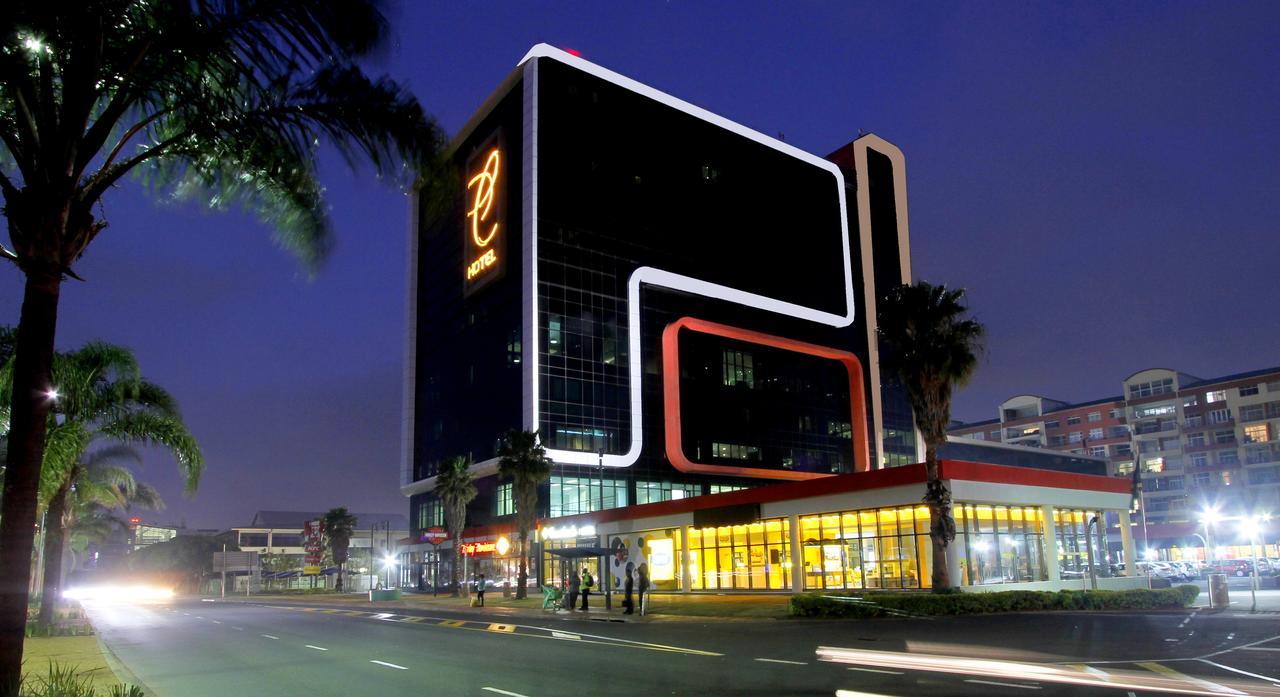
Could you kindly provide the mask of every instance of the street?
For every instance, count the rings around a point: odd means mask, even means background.
[[[238,602],[180,601],[165,605],[92,605],[87,608],[104,642],[138,681],[157,697],[245,695],[362,695],[366,694],[551,696],[568,694],[669,695],[747,694],[761,695],[1072,694],[1229,694],[1280,695],[1280,617],[1196,612],[1148,614],[1016,614],[928,619],[857,621],[707,621],[624,623],[563,618],[503,617],[500,613],[387,611],[330,607],[300,599],[297,604],[269,606]]]

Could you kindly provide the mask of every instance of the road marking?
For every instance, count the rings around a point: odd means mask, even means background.
[[[457,628],[462,627],[467,623],[462,620],[444,620],[439,622],[439,625],[444,626]]]
[[[509,696],[510,697],[528,697],[519,693],[513,692],[491,687],[483,687],[482,690]]]
[[[869,693],[846,690],[836,690],[836,697],[890,697],[888,696],[876,693]]]
[[[196,620],[197,619],[203,620],[204,618],[201,616],[195,616]]]
[[[1229,640],[1233,640],[1235,636],[1234,632],[1228,634],[1227,638],[1228,642]]]
[[[1178,640],[1179,639],[1171,638],[1165,638],[1164,641],[1167,642],[1177,642]]]
[[[1136,665],[1172,678],[1197,685],[1214,693],[1223,694],[1242,695],[1247,694],[1237,690],[1206,680],[1186,675],[1164,665],[1153,662],[1141,662]]]
[[[967,679],[963,681],[968,683],[1010,687],[1024,689],[1028,689],[1039,690],[1043,688],[1039,686],[990,681],[977,679]]]
[[[1105,681],[1111,681],[1111,676],[1106,672],[1091,666],[1077,663],[1078,664],[1068,664],[1072,667],[1100,678]]]
[[[511,633],[515,632],[515,625],[495,623],[488,625],[488,631],[496,632]]]
[[[1204,659],[1196,659],[1205,663],[1219,668],[1251,677],[1268,681],[1277,686],[1280,686],[1280,679],[1270,677],[1245,671]]]
[[[776,663],[780,664],[797,665],[808,665],[804,662],[778,659],[762,658],[756,658],[753,660],[760,662]]]
[[[556,631],[552,631],[552,636],[559,639],[574,640],[581,640],[582,637],[580,635]]]
[[[405,617],[403,621],[408,622],[418,623],[423,621],[428,618],[420,617]]]
[[[381,661],[377,660],[372,660],[369,662],[376,664],[396,669],[403,670],[408,670],[407,667],[391,663]]]
[[[1273,652],[1280,652],[1280,648],[1261,647],[1255,646],[1247,646],[1245,647],[1241,647],[1240,650],[1250,651]]]
[[[272,635],[266,634],[262,634],[259,636],[273,640],[279,640],[279,637]]]
[[[222,622],[217,620],[213,620],[211,621],[215,624],[222,624]]]
[[[244,631],[243,627],[233,626],[232,629],[238,631]]]
[[[328,651],[328,649],[327,648],[311,645],[304,645],[308,648],[321,651]]]
[[[849,667],[848,670],[855,671],[872,673],[896,675],[903,675],[904,673],[900,671],[854,667]]]

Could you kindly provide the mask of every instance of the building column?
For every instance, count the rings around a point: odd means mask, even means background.
[[[1130,513],[1128,510],[1118,511],[1119,516],[1125,567],[1124,576],[1137,576],[1136,564],[1137,559]]]
[[[682,592],[687,593],[693,591],[693,576],[691,566],[691,553],[689,545],[688,525],[681,525],[679,529],[681,554],[681,570]]]
[[[1049,505],[1045,505],[1040,507],[1044,530],[1044,557],[1046,576],[1047,580],[1056,582],[1061,580],[1059,564],[1059,559],[1056,530],[1056,525],[1054,517],[1054,508]]]
[[[793,593],[799,593],[804,591],[804,560],[800,537],[800,523],[798,514],[793,514],[788,517],[791,559],[791,584]]]

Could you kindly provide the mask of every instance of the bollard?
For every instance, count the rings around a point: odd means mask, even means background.
[[[1223,609],[1229,607],[1229,597],[1227,579],[1225,574],[1217,573],[1209,574],[1209,590],[1211,607],[1215,609]]]

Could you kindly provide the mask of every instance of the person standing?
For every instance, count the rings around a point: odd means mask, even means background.
[[[640,612],[642,616],[645,614],[646,606],[646,593],[650,584],[648,574],[647,564],[641,563],[637,569]],[[628,584],[631,582],[628,579]]]
[[[633,614],[633,600],[632,596],[633,590],[633,564],[628,563],[625,570],[624,595],[623,605],[625,609],[623,614]]]
[[[475,589],[477,598],[476,605],[478,607],[484,607],[485,604],[484,599],[486,578],[484,574],[480,574],[476,582],[476,588]]]
[[[582,575],[581,586],[582,601],[581,608],[583,612],[589,611],[589,597],[591,589],[594,585],[594,580],[588,569],[584,567]]]
[[[568,598],[567,609],[572,612],[576,610],[577,600],[580,590],[580,578],[576,569],[572,569],[570,573],[568,584]]]

